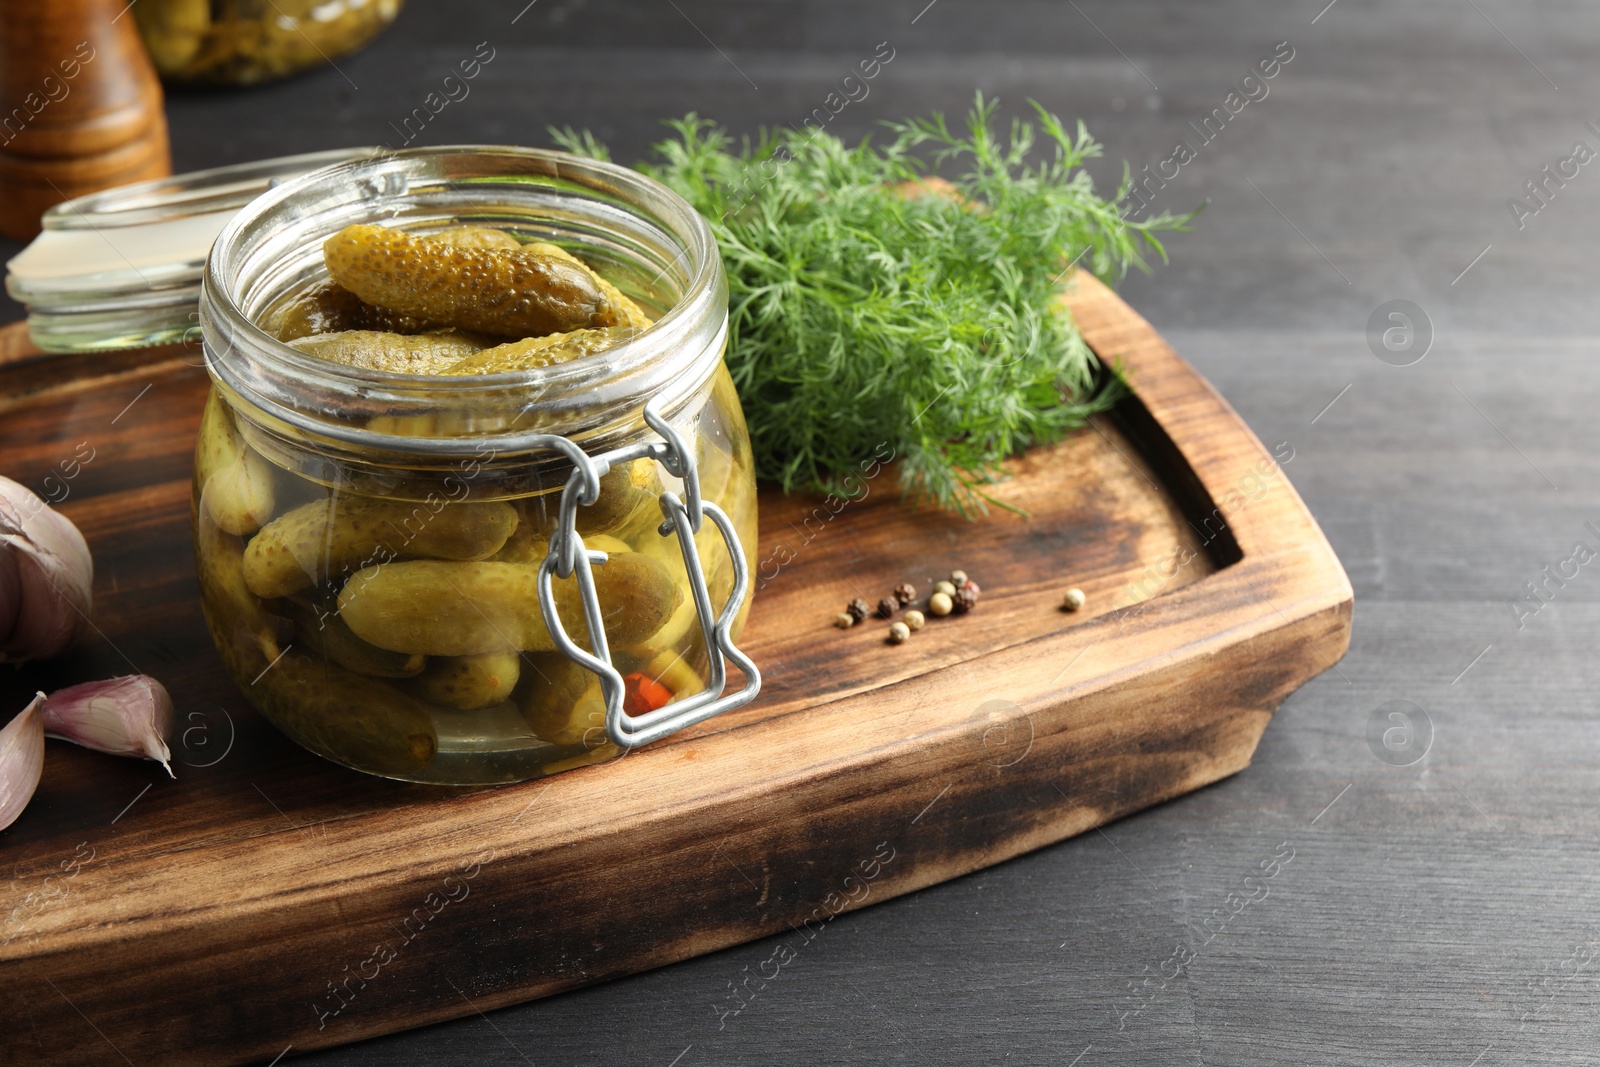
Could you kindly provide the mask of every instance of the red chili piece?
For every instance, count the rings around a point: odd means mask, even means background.
[[[655,710],[669,703],[673,696],[669,689],[657,681],[642,673],[632,673],[624,676],[625,689],[624,709],[628,714],[634,716]]]

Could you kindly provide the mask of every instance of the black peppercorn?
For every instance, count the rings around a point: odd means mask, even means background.
[[[894,595],[899,604],[903,606],[908,605],[914,601],[917,595],[915,587],[909,583],[903,582],[895,587],[894,591]]]
[[[864,599],[858,597],[852,599],[848,604],[846,610],[853,620],[858,623],[865,619],[871,610]]]
[[[953,599],[952,610],[957,614],[963,614],[972,610],[977,605],[980,590],[976,582],[969,580],[958,588]]]
[[[885,597],[879,601],[877,608],[877,614],[884,619],[889,619],[894,615],[899,606],[899,602],[895,599],[891,597]]]

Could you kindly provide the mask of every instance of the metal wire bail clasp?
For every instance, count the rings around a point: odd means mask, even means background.
[[[591,458],[565,438],[551,438],[550,445],[573,460],[575,468],[562,492],[556,527],[538,574],[538,594],[543,617],[557,649],[598,677],[606,707],[605,730],[610,741],[623,749],[632,749],[752,701],[762,685],[759,669],[733,642],[730,630],[748,588],[748,569],[740,540],[727,514],[715,504],[702,499],[693,450],[667,422],[652,399],[643,410],[644,421],[663,440],[633,444]],[[654,459],[683,482],[684,499],[665,489],[658,498],[664,519],[657,531],[661,537],[676,534],[710,663],[710,677],[704,691],[634,716],[624,708],[625,682],[612,662],[591,567],[607,562],[606,552],[587,549],[575,526],[578,507],[592,505],[599,496],[601,478],[615,465],[642,458]],[[731,557],[734,580],[729,598],[719,611],[714,610],[694,539],[707,517],[716,526]],[[593,652],[572,641],[561,621],[553,597],[553,578],[575,576]],[[725,695],[728,660],[746,675],[743,688]]]

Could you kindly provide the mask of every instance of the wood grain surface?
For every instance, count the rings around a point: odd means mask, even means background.
[[[168,93],[177,169],[399,138],[391,128],[484,40],[497,50],[470,93],[429,122],[420,143],[542,143],[545,122],[594,128],[625,162],[641,158],[665,116],[696,110],[743,134],[802,120],[883,40],[896,57],[828,126],[850,140],[932,107],[959,113],[979,89],[1019,117],[1029,98],[1088,125],[1107,151],[1089,166],[1103,189],[1127,161],[1157,166],[1278,41],[1291,41],[1297,56],[1160,194],[1176,210],[1207,203],[1192,232],[1168,241],[1171,261],[1118,287],[1269,445],[1290,441],[1296,457],[1284,468],[1347,568],[1358,602],[1349,656],[1282,704],[1247,770],[1183,798],[996,866],[837,918],[736,1016],[719,1017],[732,991],[793,938],[778,936],[571,993],[303,1056],[318,1067],[601,1065],[740,1067],[761,1063],[967,1065],[1229,1067],[1593,1064],[1600,982],[1573,954],[1594,940],[1600,776],[1600,585],[1589,566],[1520,630],[1507,604],[1599,522],[1600,181],[1588,166],[1519,230],[1506,202],[1600,123],[1600,28],[1589,6],[1555,2],[1180,0],[926,0],[773,2],[769,0],[410,2],[390,32],[333,68],[248,92]],[[1393,298],[1419,303],[1436,327],[1433,351],[1411,368],[1380,363],[1364,337],[1369,315]],[[1411,767],[1381,762],[1368,743],[1369,720],[1395,699],[1413,700],[1431,717],[1432,749]],[[1204,924],[1285,840],[1297,853],[1258,900],[1213,935]],[[148,794],[112,826],[109,822],[150,779],[137,778],[93,816],[109,840],[134,831]],[[0,1004],[0,1023],[25,1026],[28,1002]],[[1180,943],[1199,954],[1175,974]]]
[[[54,388],[13,390],[0,440],[18,477],[43,484],[59,454],[83,461],[61,508],[83,528],[99,563],[93,638],[69,655],[6,677],[2,698],[16,704],[34,689],[137,669],[167,682],[185,725],[178,782],[157,782],[153,768],[53,744],[43,787],[4,841],[16,888],[0,953],[0,995],[30,1005],[28,1029],[0,1053],[8,1063],[114,1061],[113,1049],[167,1063],[238,1062],[269,1055],[282,1039],[312,1049],[560,991],[806,925],[994,863],[1206,784],[1243,767],[1278,702],[1345,652],[1351,592],[1338,563],[1272,457],[1144,322],[1095,280],[1081,278],[1068,297],[1092,347],[1126,364],[1137,393],[1113,416],[1021,461],[1000,496],[1032,517],[1001,512],[978,524],[899,506],[886,469],[871,493],[834,515],[816,499],[764,497],[757,605],[743,643],[768,679],[762,701],[612,763],[510,788],[459,791],[370,780],[298,751],[246,708],[223,673],[199,618],[188,529],[190,447],[207,380],[186,349],[105,378],[63,376]],[[925,586],[960,566],[987,590],[974,614],[934,621],[909,645],[889,648],[873,624],[839,632],[830,619],[851,595],[878,596],[908,577]],[[127,795],[139,813],[110,841],[91,814]],[[1091,598],[1076,615],[1057,607],[1067,577]],[[10,367],[19,377],[71,366],[47,358]],[[80,1011],[104,1036],[74,1025]]]

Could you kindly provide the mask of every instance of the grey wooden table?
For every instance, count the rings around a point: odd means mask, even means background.
[[[590,990],[307,1057],[310,1063],[623,1064],[688,1067],[760,1062],[968,1064],[1574,1064],[1600,1061],[1599,813],[1600,567],[1577,564],[1576,543],[1600,553],[1600,300],[1600,169],[1573,163],[1540,204],[1523,187],[1585,145],[1599,150],[1600,12],[1584,5],[1476,0],[1233,2],[811,2],[510,0],[469,5],[413,1],[390,34],[340,67],[247,93],[173,94],[169,110],[179,169],[341,145],[401,140],[396,124],[482,41],[495,51],[468,95],[433,118],[416,143],[543,142],[547,122],[592,127],[625,160],[639,157],[665,117],[694,109],[742,130],[800,120],[883,41],[895,58],[829,128],[858,137],[880,119],[966,106],[978,88],[1019,113],[1027,96],[1088,122],[1109,150],[1098,175],[1111,180],[1118,160],[1157,167],[1182,139],[1198,150],[1158,195],[1175,209],[1211,201],[1192,234],[1172,240],[1172,261],[1122,290],[1229,399],[1264,440],[1293,442],[1290,475],[1339,551],[1356,589],[1355,641],[1347,660],[1282,706],[1247,771],[1200,793],[987,871],[844,917],[740,1014],[719,1019],[717,1005],[772,949],[757,943]],[[1294,58],[1207,144],[1192,129],[1283,41]],[[1367,320],[1396,299],[1417,305],[1410,350],[1375,355]],[[1275,855],[1278,875],[1218,931],[1203,922]]]

